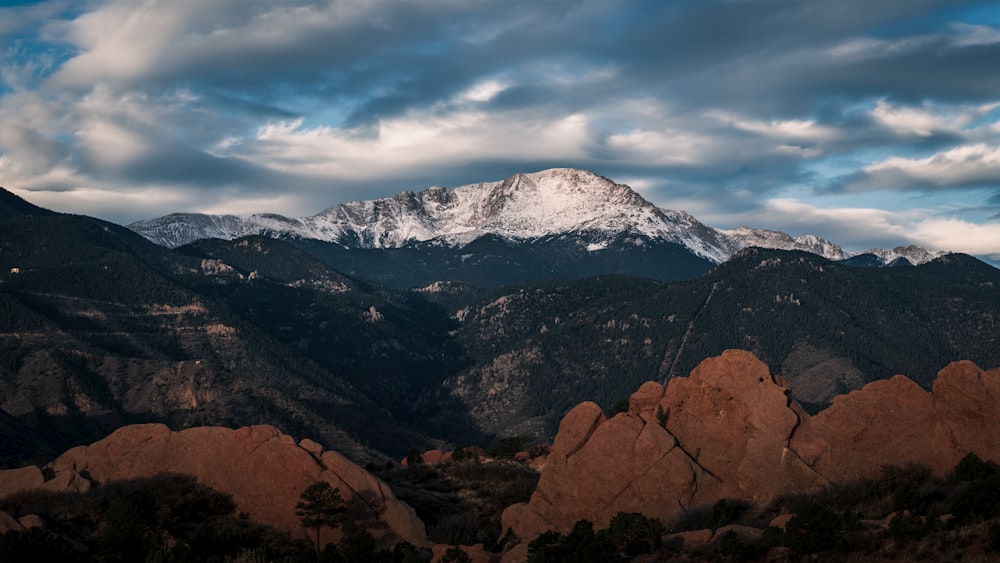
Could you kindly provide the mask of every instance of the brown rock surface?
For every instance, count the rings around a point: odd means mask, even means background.
[[[36,489],[44,483],[44,478],[40,469],[34,466],[27,466],[22,468],[7,470],[0,470],[0,498],[3,498],[19,491]]]
[[[717,529],[711,539],[711,543],[720,543],[727,533],[732,532],[736,537],[745,542],[755,542],[759,540],[763,534],[763,530],[749,526],[734,524],[730,524]]]
[[[421,456],[425,463],[430,464],[440,464],[443,460],[444,454],[441,450],[433,449],[424,452]]]
[[[38,528],[42,529],[46,528],[46,523],[40,516],[33,514],[28,514],[18,519],[18,522],[25,530],[34,528]]]
[[[940,371],[932,387],[934,404],[943,421],[944,426],[952,436],[959,457],[968,452],[974,452],[984,459],[1000,462],[1000,370],[984,371],[970,361],[959,361],[950,364]]]
[[[674,533],[663,536],[663,542],[665,546],[678,550],[683,549],[688,550],[694,547],[705,545],[711,542],[714,534],[710,529],[697,530]]]
[[[811,426],[800,424],[809,417],[789,397],[789,389],[780,378],[772,377],[767,367],[749,352],[728,350],[720,356],[705,360],[694,369],[689,378],[674,378],[669,382],[661,404],[668,417],[666,427],[697,462],[724,484],[724,494],[755,501],[765,501],[789,490],[807,490],[824,485],[828,481],[813,469],[792,447],[792,436],[808,447],[808,457],[815,466],[826,447],[822,438],[812,432]]]
[[[0,511],[0,533],[4,533],[12,531],[23,531],[24,529],[23,525],[15,518],[6,512]]]
[[[647,422],[657,422],[656,413],[664,394],[665,389],[661,384],[651,381],[642,384],[638,390],[629,397],[629,412],[637,414]]]
[[[939,417],[930,394],[904,376],[895,376],[890,379],[870,383],[861,389],[836,398],[831,406],[813,417],[813,424],[831,445],[831,464],[828,473],[832,479],[841,480],[876,475],[881,466],[913,462],[927,465],[940,474],[954,467],[960,457],[952,445],[948,432]]]
[[[940,475],[949,471],[970,450],[985,459],[1000,461],[1000,371],[984,371],[970,362],[956,362],[941,370],[930,394],[902,375],[876,382],[838,398],[826,410],[811,418],[790,398],[787,384],[747,351],[729,351],[701,363],[687,378],[673,378],[665,389],[655,382],[645,383],[630,399],[630,411],[607,420],[597,405],[585,402],[569,412],[562,423],[531,501],[507,508],[502,522],[526,542],[549,528],[566,533],[578,519],[586,519],[603,528],[618,511],[636,511],[668,522],[689,507],[709,505],[724,497],[764,503],[778,494],[814,490],[834,481],[877,475],[883,465],[924,464]],[[656,413],[661,408],[666,418],[662,427]]]
[[[674,517],[686,507],[696,504],[695,494],[710,495],[718,486],[717,480],[703,471],[678,445],[669,432],[655,423],[646,423],[638,415],[623,413],[605,421],[594,405],[585,403],[572,411],[564,420],[530,503],[511,506],[503,514],[503,528],[511,527],[519,538],[531,538],[548,529],[567,531],[579,519],[589,519],[599,528],[606,527],[614,515],[621,511],[639,512],[666,520]]]
[[[796,515],[787,513],[785,514],[781,514],[772,519],[769,524],[769,527],[774,527],[784,531],[789,521]]]
[[[522,543],[515,546],[511,549],[503,554],[499,563],[526,563],[528,556],[528,547],[526,543]]]
[[[175,432],[160,424],[125,426],[104,439],[91,445],[72,448],[50,464],[56,475],[44,488],[53,489],[61,482],[66,490],[81,490],[84,473],[98,483],[115,480],[151,476],[165,471],[192,475],[207,486],[231,495],[240,512],[247,512],[252,520],[280,528],[298,537],[307,536],[294,510],[302,491],[313,482],[323,480],[340,489],[349,510],[349,518],[367,529],[386,544],[404,540],[419,546],[428,545],[423,524],[411,508],[397,499],[385,484],[336,452],[322,450],[318,444],[306,442],[308,449],[297,445],[293,439],[271,426],[252,426],[234,430],[220,427],[198,427]]]

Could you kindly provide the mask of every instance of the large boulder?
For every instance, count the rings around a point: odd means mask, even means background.
[[[727,350],[720,356],[704,360],[685,378],[674,378],[669,383],[660,404],[666,418],[665,426],[699,465],[723,483],[722,494],[752,501],[766,501],[789,490],[810,490],[824,485],[829,481],[812,468],[826,455],[828,446],[806,421],[809,416],[789,397],[790,389],[781,378],[771,375],[766,365],[747,351]],[[795,446],[801,446],[805,455],[800,455]]]
[[[50,483],[65,483],[65,490],[81,490],[81,481],[97,483],[155,475],[164,472],[191,474],[205,485],[232,496],[238,511],[247,513],[252,520],[285,530],[297,537],[308,537],[295,512],[295,506],[306,487],[317,481],[326,481],[339,489],[347,507],[350,519],[368,530],[385,545],[405,540],[417,546],[429,546],[423,524],[408,505],[398,500],[385,484],[336,452],[325,451],[315,442],[303,441],[302,446],[272,426],[256,426],[233,429],[218,427],[202,427],[173,431],[159,424],[125,426],[92,445],[73,448],[48,465],[55,475],[44,488],[53,489]]]
[[[0,470],[0,499],[20,491],[31,490],[37,489],[43,485],[45,481],[44,477],[40,469],[34,466],[27,466],[22,468],[6,470]]]
[[[566,533],[578,519],[586,519],[603,528],[618,511],[633,511],[668,521],[695,506],[708,506],[724,498],[763,503],[781,494],[817,490],[832,481],[876,476],[884,465],[922,464],[943,475],[970,451],[985,459],[1000,461],[1000,370],[985,372],[970,362],[955,362],[939,372],[931,394],[903,376],[875,382],[836,399],[830,407],[812,418],[790,397],[788,385],[749,352],[731,350],[702,362],[687,378],[673,378],[666,387],[654,382],[644,383],[629,401],[630,411],[607,419],[596,404],[584,403],[571,410],[563,420],[531,501],[511,506],[503,513],[503,528],[510,527],[524,542],[551,528]]]
[[[831,445],[832,462],[827,470],[828,475],[834,480],[847,480],[876,475],[880,467],[911,462],[927,465],[940,474],[953,467],[960,457],[953,446],[949,435],[940,418],[930,394],[908,378],[901,376],[895,376],[890,379],[873,382],[858,390],[836,397],[832,405],[812,418],[814,425]]]
[[[980,457],[1000,463],[1000,368],[986,372],[970,361],[958,361],[950,364],[940,371],[932,386],[934,405],[941,416],[942,423],[954,441],[958,456],[969,452],[976,452]]]
[[[825,456],[829,445],[802,421],[809,417],[788,398],[788,387],[768,373],[766,366],[747,352],[731,351],[703,363],[687,378],[674,378],[665,390],[657,383],[646,383],[629,399],[630,411],[606,420],[598,405],[585,402],[569,412],[562,422],[538,484],[529,503],[511,506],[503,515],[503,526],[512,528],[519,538],[531,538],[550,528],[565,532],[579,519],[589,519],[598,527],[606,527],[617,512],[638,512],[665,520],[673,519],[689,509],[727,497],[755,500],[765,500],[790,489],[805,490],[824,485],[828,481],[811,467]],[[806,453],[799,454],[796,445]]]
[[[832,462],[826,473],[833,479],[849,479],[875,475],[882,466],[912,463],[927,466],[940,475],[949,472],[966,453],[973,452],[983,458],[1000,462],[1000,370],[984,371],[970,361],[958,361],[950,364],[940,371],[929,393],[904,376],[873,382],[858,390],[836,398],[832,405],[813,418],[813,424],[831,444]]]

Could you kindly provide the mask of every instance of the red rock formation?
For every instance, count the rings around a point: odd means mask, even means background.
[[[42,486],[45,480],[40,469],[34,466],[27,466],[22,468],[7,470],[0,470],[0,498],[3,498],[19,491],[36,489]]]
[[[280,528],[298,537],[307,536],[294,510],[302,491],[313,482],[323,479],[339,489],[349,509],[349,517],[387,544],[405,540],[419,546],[428,545],[423,524],[410,507],[398,500],[385,484],[336,452],[326,451],[312,440],[304,440],[298,446],[291,437],[270,426],[245,427],[236,430],[218,427],[198,427],[175,432],[158,423],[123,427],[106,438],[91,445],[73,448],[51,463],[56,477],[43,485],[50,489],[78,490],[89,481],[80,476],[85,474],[98,483],[115,480],[151,476],[165,471],[192,475],[205,485],[232,496],[240,512],[247,512],[252,520]]]
[[[686,451],[708,472],[722,482],[721,494],[753,501],[764,501],[789,490],[810,490],[828,482],[811,467],[825,452],[827,445],[808,425],[801,424],[808,417],[789,396],[789,388],[780,378],[772,377],[767,367],[749,352],[730,350],[718,357],[705,360],[686,378],[675,378],[670,381],[660,405],[667,417],[666,427]],[[793,437],[805,447],[808,464],[792,446]]]
[[[912,463],[926,465],[941,475],[950,470],[965,453],[974,452],[984,459],[1000,459],[1000,370],[985,372],[970,362],[956,362],[941,370],[930,394],[903,376],[876,382],[836,399],[831,407],[811,419],[790,397],[787,384],[747,351],[730,351],[704,361],[686,378],[673,378],[667,387],[647,382],[629,399],[630,411],[606,420],[598,405],[586,402],[571,410],[563,420],[535,492],[529,502],[511,506],[504,513],[502,522],[526,542],[548,528],[567,532],[577,520],[586,518],[603,528],[618,511],[634,511],[669,521],[689,508],[727,498],[764,502],[782,493],[811,491],[831,481],[876,475],[882,466]]]
[[[1000,463],[1000,368],[985,372],[969,360],[951,363],[939,372],[932,388],[935,407],[940,415],[944,426],[952,438],[959,458],[967,452],[976,452],[980,457]]]
[[[24,531],[23,525],[15,518],[6,512],[0,511],[0,533],[4,533],[12,531],[19,532]]]
[[[843,480],[878,474],[879,467],[911,461],[926,464],[938,473],[943,473],[953,467],[961,457],[953,447],[936,409],[931,395],[909,379],[902,376],[896,376],[890,379],[873,382],[861,389],[835,398],[833,404],[813,418],[813,423],[831,444],[831,462],[827,472],[833,480]]]

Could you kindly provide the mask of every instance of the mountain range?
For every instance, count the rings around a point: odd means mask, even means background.
[[[724,231],[707,226],[686,212],[658,208],[627,186],[587,171],[572,169],[551,169],[529,174],[517,174],[501,181],[472,184],[453,188],[433,187],[420,192],[403,192],[394,197],[336,205],[310,217],[290,218],[275,214],[233,215],[176,214],[131,224],[127,227],[160,245],[173,248],[206,238],[232,239],[254,234],[290,240],[348,273],[397,287],[411,287],[438,280],[443,273],[453,279],[480,284],[590,276],[605,273],[624,273],[660,279],[678,279],[700,275],[747,246],[808,251],[832,260],[851,259],[874,266],[924,263],[942,254],[913,246],[873,250],[851,256],[838,245],[812,235],[793,237],[781,232],[743,227]],[[385,261],[412,273],[402,279],[379,261]],[[547,270],[520,251],[546,256]],[[478,276],[472,272],[498,270],[499,276]]]
[[[809,409],[821,409],[837,394],[901,372],[928,386],[936,367],[958,358],[1000,366],[1000,271],[966,255],[948,254],[910,268],[870,268],[804,251],[745,248],[718,265],[675,241],[653,244],[654,230],[599,230],[601,213],[631,209],[648,224],[667,216],[624,186],[616,187],[615,205],[590,211],[589,231],[561,231],[527,240],[476,231],[462,247],[431,239],[397,248],[347,248],[341,243],[253,234],[234,239],[201,239],[173,249],[158,245],[121,226],[87,217],[46,211],[0,189],[0,464],[27,462],[103,436],[123,424],[160,421],[170,426],[272,424],[291,434],[311,436],[361,462],[442,444],[482,444],[512,434],[547,439],[566,410],[587,399],[609,408],[645,380],[665,381],[688,372],[700,361],[732,347],[751,351],[790,383],[792,394]],[[551,182],[569,194],[576,175],[606,187],[606,180],[583,172],[557,170],[486,185],[511,200],[495,199],[496,208],[515,209],[513,201],[536,200]],[[510,225],[509,217],[482,203],[479,215]],[[361,276],[359,264],[394,281]],[[485,283],[455,282],[463,276],[481,278]]]

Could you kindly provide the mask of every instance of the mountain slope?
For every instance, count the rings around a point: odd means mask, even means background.
[[[934,368],[964,357],[983,365],[1000,365],[1000,271],[965,255],[949,255],[912,268],[871,269],[845,266],[805,252],[747,249],[702,278],[672,283],[616,278],[554,282],[492,292],[473,302],[448,302],[446,289],[424,294],[430,299],[441,298],[461,324],[459,335],[475,364],[446,383],[486,431],[550,436],[558,417],[580,400],[594,400],[607,408],[647,379],[663,381],[689,372],[699,361],[728,349],[750,350],[788,381],[797,400],[818,409],[835,395],[899,373],[907,373],[921,385],[931,382]]]
[[[159,421],[178,427],[200,424],[233,425],[272,423],[290,432],[311,434],[361,460],[372,454],[361,442],[395,452],[426,441],[427,437],[406,427],[337,372],[338,364],[320,365],[275,335],[280,331],[260,325],[207,288],[274,284],[263,275],[253,281],[222,261],[182,255],[155,245],[127,229],[88,217],[36,212],[29,204],[13,200],[0,211],[0,432],[4,434],[1,464],[17,463],[102,436],[117,427],[130,422]],[[341,280],[331,274],[310,276],[306,289],[287,287],[289,291],[330,291],[330,283],[339,291]],[[272,294],[262,290],[260,301]]]

